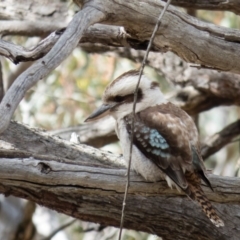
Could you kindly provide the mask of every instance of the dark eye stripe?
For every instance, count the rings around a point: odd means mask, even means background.
[[[125,102],[132,102],[134,98],[134,94],[132,94],[134,93],[123,96],[118,95],[116,96],[111,96],[106,99],[107,102],[115,102],[120,103],[124,101]],[[138,97],[137,101],[140,102],[143,97],[143,94],[141,89],[139,89],[138,92]]]
[[[123,96],[118,95],[114,97],[113,100],[115,102],[119,102],[119,103],[125,100],[125,97]]]

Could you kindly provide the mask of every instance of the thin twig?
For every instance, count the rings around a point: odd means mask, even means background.
[[[0,102],[1,102],[4,95],[4,86],[3,79],[2,64],[0,60]]]
[[[64,224],[55,230],[48,236],[42,239],[43,240],[50,240],[59,232],[70,226],[78,220],[76,219],[74,219]]]
[[[132,115],[133,115],[131,127],[132,129],[131,138],[130,151],[130,155],[128,164],[127,175],[127,181],[126,183],[124,197],[122,207],[121,220],[120,227],[119,236],[118,240],[121,240],[123,226],[124,220],[124,216],[126,203],[127,195],[129,187],[130,179],[130,170],[132,158],[133,139],[134,135],[134,130],[133,132],[135,121],[135,112],[137,99],[139,86],[140,85],[141,77],[143,73],[144,68],[146,64],[146,61],[148,57],[151,47],[157,31],[160,25],[162,17],[163,17],[167,9],[171,2],[171,0],[168,0],[161,13],[156,24],[153,32],[151,37],[143,60],[139,71],[139,76],[138,80],[134,94],[134,98]]]
[[[48,236],[42,239],[43,240],[50,240],[59,232],[70,226],[78,220],[79,219],[74,219],[64,224],[55,230]],[[92,227],[81,231],[78,233],[85,233],[95,231],[99,232],[106,228],[106,226],[100,225],[96,228],[97,227]]]

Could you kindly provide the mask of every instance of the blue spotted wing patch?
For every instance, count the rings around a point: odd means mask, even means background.
[[[142,152],[150,153],[148,154],[153,155],[163,158],[166,158],[170,156],[169,152],[170,148],[169,145],[166,140],[157,129],[151,128],[147,126],[143,123],[139,121],[136,119],[134,126],[134,142]],[[125,119],[127,127],[128,132],[130,135],[132,131],[131,128],[131,117],[127,116]]]

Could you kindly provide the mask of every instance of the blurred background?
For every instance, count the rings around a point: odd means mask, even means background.
[[[101,104],[101,96],[107,84],[121,74],[129,70],[140,67],[140,63],[136,63],[124,58],[120,58],[113,54],[90,54],[84,51],[80,48],[76,48],[70,57],[59,66],[46,78],[40,81],[28,91],[25,97],[21,102],[14,116],[14,119],[32,127],[42,128],[49,131],[62,129],[75,126],[79,126],[89,114]],[[118,229],[80,221],[39,206],[24,200],[13,197],[5,197],[0,194],[0,239],[11,240],[30,240],[34,239],[39,240],[92,240],[97,239],[102,240],[113,239],[117,239]],[[198,117],[198,124],[201,140],[219,131],[229,124],[237,120],[240,116],[240,107],[232,106],[214,108],[208,111],[200,113]],[[240,153],[239,140],[235,140],[205,161],[207,169],[212,169],[214,174],[226,176],[239,176]],[[207,11],[200,10],[193,13],[201,20],[214,23],[216,25],[239,29],[240,25],[240,18],[234,14],[229,12]],[[31,64],[27,62],[16,65],[1,57],[3,83],[6,90],[18,75]],[[159,82],[163,92],[169,97],[176,90],[176,86],[153,69],[147,66],[144,71],[149,78]],[[38,37],[8,36],[3,39],[28,48],[37,44],[42,39]],[[123,240],[144,240],[161,239],[152,235],[135,231],[125,230]],[[120,153],[121,151],[117,142],[103,146],[103,149],[113,152]],[[68,4],[68,19],[70,19],[76,10],[76,6]]]

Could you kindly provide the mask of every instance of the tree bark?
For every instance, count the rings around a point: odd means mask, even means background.
[[[214,10],[231,11],[237,14],[239,14],[240,12],[240,2],[237,0],[227,0],[229,1],[221,0],[213,0],[215,1],[209,0],[190,0],[192,1],[186,0],[173,0],[171,4],[187,8],[199,9]],[[165,1],[166,3],[166,0],[162,0]]]
[[[0,138],[0,160],[1,164],[0,173],[0,192],[7,196],[12,195],[30,200],[52,209],[83,220],[90,221],[112,226],[119,226],[122,200],[126,181],[124,164],[121,156],[117,156],[113,154],[94,149],[85,145],[78,145],[70,143],[55,137],[50,137],[47,133],[12,122],[6,132]],[[240,222],[238,215],[240,208],[240,182],[239,178],[229,178],[210,175],[210,180],[214,188],[214,192],[203,186],[205,192],[225,222],[225,227],[219,229],[214,227],[201,211],[198,206],[184,195],[167,187],[165,180],[154,183],[147,182],[131,171],[131,182],[127,201],[125,223],[124,227],[153,233],[167,239],[239,239],[240,233],[238,226]]]

